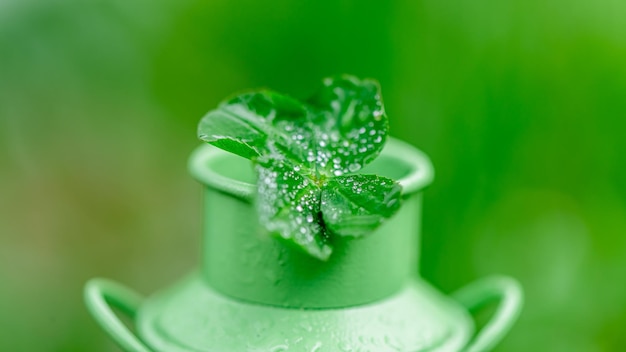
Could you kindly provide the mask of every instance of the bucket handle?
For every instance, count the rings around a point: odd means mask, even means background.
[[[491,276],[472,283],[460,289],[451,295],[469,311],[474,311],[493,301],[499,301],[498,306],[492,317],[476,335],[464,349],[463,352],[482,352],[489,351],[495,347],[505,335],[519,316],[523,301],[523,292],[520,284],[515,280],[509,277],[503,276]]]
[[[127,352],[152,352],[117,316],[112,309],[113,306],[132,319],[134,319],[137,311],[143,299],[138,293],[122,285],[112,281],[104,279],[92,279],[86,283],[84,291],[84,298],[88,309],[96,321],[101,327],[119,346],[123,350]]]

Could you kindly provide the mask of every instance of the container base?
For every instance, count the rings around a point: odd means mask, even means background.
[[[311,352],[334,351],[374,351],[378,352],[459,351],[466,345],[473,332],[473,321],[465,310],[456,302],[440,293],[427,283],[419,279],[413,280],[398,294],[374,303],[342,309],[293,309],[247,303],[220,294],[205,283],[198,273],[189,276],[175,285],[147,299],[139,310],[137,325],[139,336],[155,351],[179,352],[278,351],[304,351]]]

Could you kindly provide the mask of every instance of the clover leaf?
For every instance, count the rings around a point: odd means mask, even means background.
[[[397,211],[400,205],[401,186],[396,182],[383,176],[356,174],[362,167],[377,157],[384,145],[388,132],[388,123],[377,82],[372,80],[360,80],[350,75],[325,79],[320,89],[304,103],[282,94],[267,90],[242,94],[226,101],[203,117],[198,128],[199,138],[222,149],[252,160],[258,175],[258,187],[256,204],[260,222],[270,233],[275,234],[320,259],[327,260],[331,254],[335,236],[360,237],[371,232]]]

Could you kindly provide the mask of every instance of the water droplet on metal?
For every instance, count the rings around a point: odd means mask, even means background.
[[[384,341],[386,345],[396,350],[397,351],[404,351],[404,349],[403,345],[399,340],[394,337],[392,337],[387,335],[384,337]]]
[[[319,340],[312,348],[310,351],[311,352],[318,352],[320,349],[322,345],[322,344]]]
[[[346,352],[350,352],[354,351],[353,347],[348,343],[344,341],[343,341],[339,343],[338,346],[340,350]]]
[[[283,352],[288,350],[289,348],[289,346],[284,344],[282,344],[270,348],[270,352]]]

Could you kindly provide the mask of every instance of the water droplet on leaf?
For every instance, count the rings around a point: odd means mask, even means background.
[[[354,172],[358,171],[361,167],[361,165],[354,163],[352,164],[350,164],[348,168],[350,172]],[[351,179],[349,179],[350,181],[348,182],[351,182]]]

